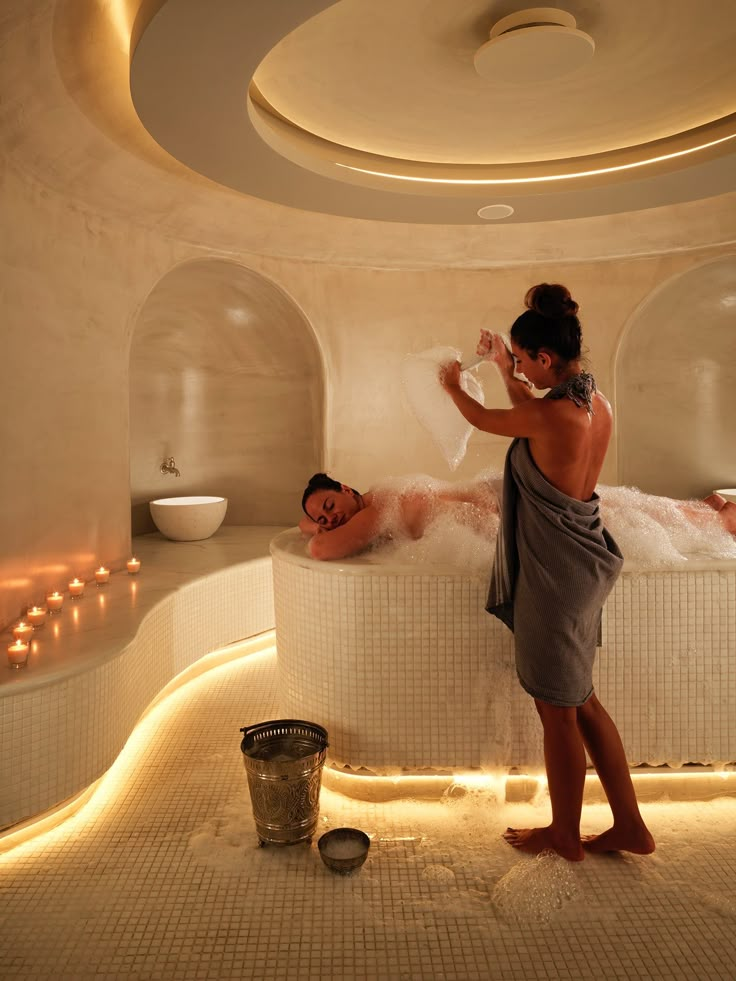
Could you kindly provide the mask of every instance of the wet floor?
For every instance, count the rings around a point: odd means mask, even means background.
[[[645,804],[642,809],[659,845],[654,856],[592,856],[573,866],[553,856],[521,857],[499,838],[506,825],[538,824],[548,818],[546,804],[500,804],[489,789],[434,800],[373,803],[352,800],[323,787],[318,833],[340,826],[359,827],[372,838],[368,858],[358,874],[336,877],[322,865],[315,843],[282,848],[259,848],[240,751],[241,726],[279,716],[274,653],[263,653],[217,668],[181,689],[145,719],[92,802],[61,828],[0,857],[0,960],[3,978],[257,979],[261,981],[476,979],[730,979],[736,977],[736,800]],[[596,832],[607,826],[605,807],[586,807],[584,831]]]

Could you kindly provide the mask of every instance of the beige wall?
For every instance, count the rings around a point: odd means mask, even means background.
[[[579,299],[592,363],[604,391],[613,394],[616,347],[636,312],[661,285],[733,250],[736,233],[735,197],[631,215],[503,228],[415,227],[327,218],[239,197],[190,174],[155,147],[123,103],[117,106],[119,128],[101,126],[94,103],[113,84],[109,59],[96,64],[91,82],[70,60],[61,76],[54,59],[52,20],[56,4],[39,0],[11,0],[5,20],[7,39],[0,68],[0,87],[14,96],[0,104],[0,130],[5,148],[0,187],[4,232],[0,239],[0,277],[3,301],[3,350],[0,373],[3,394],[0,538],[0,623],[7,623],[49,588],[60,588],[72,575],[89,575],[100,561],[119,567],[130,548],[131,472],[138,498],[170,488],[141,475],[157,462],[167,436],[154,434],[148,447],[129,437],[129,351],[146,373],[146,320],[156,302],[172,336],[186,294],[203,317],[214,292],[215,308],[223,309],[234,283],[180,285],[182,292],[166,294],[172,281],[195,260],[233,263],[256,293],[266,279],[283,308],[282,352],[292,323],[303,369],[290,376],[289,406],[264,395],[253,415],[258,426],[293,427],[293,453],[283,459],[290,489],[281,504],[298,519],[297,470],[320,452],[313,424],[316,403],[304,404],[316,384],[317,348],[326,374],[323,464],[352,485],[362,487],[387,474],[421,471],[450,477],[437,451],[403,404],[397,370],[404,354],[442,343],[471,349],[480,326],[507,327],[528,285],[541,280],[565,281]],[[227,480],[237,479],[238,460],[233,441],[242,438],[242,406],[237,386],[221,410],[226,449],[186,462],[184,475],[195,474],[198,488],[223,492],[222,458],[227,460]],[[457,477],[503,462],[505,441],[478,434]],[[177,353],[179,368],[207,374],[211,365],[201,321],[193,328],[200,340]],[[264,516],[273,498],[273,487],[255,487],[248,504]],[[736,397],[733,387],[724,389],[718,412],[733,420]],[[604,481],[617,480],[615,445],[605,466]],[[672,312],[666,304],[652,307],[649,323]],[[493,377],[486,388],[490,402],[503,396]],[[703,484],[712,477],[696,463],[693,480]],[[639,437],[636,427],[625,436],[634,448]],[[188,410],[187,398],[177,396],[180,414]],[[95,39],[95,27],[88,25],[83,36]],[[269,364],[263,346],[259,371]]]
[[[616,399],[619,420],[618,475],[620,483],[633,484],[651,493],[680,497],[701,496],[715,488],[736,486],[736,434],[734,423],[736,392],[736,253],[696,266],[662,283],[638,308],[627,324],[616,365]]]

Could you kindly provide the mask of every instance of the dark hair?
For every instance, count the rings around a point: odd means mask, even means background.
[[[577,315],[578,305],[572,298],[568,289],[564,285],[543,283],[530,288],[525,297],[526,312],[517,318],[510,331],[511,338],[522,348],[536,358],[540,348],[558,355],[565,363],[578,359],[581,353],[582,329]]]
[[[339,492],[343,491],[343,485],[339,482],[331,478],[326,473],[316,473],[310,479],[302,497],[302,510],[309,516],[305,506],[308,499],[312,494],[322,490],[331,490]],[[357,491],[351,488],[355,494],[359,496]]]

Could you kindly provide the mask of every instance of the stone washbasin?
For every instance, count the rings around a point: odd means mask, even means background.
[[[158,530],[168,539],[176,541],[194,541],[206,539],[212,536],[221,525],[226,513],[228,502],[226,498],[211,496],[181,496],[154,500],[149,503],[151,516]]]

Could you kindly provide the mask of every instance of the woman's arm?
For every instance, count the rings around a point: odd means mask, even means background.
[[[321,526],[305,515],[299,522],[299,529],[306,535],[312,536],[322,531]]]
[[[524,400],[510,409],[487,409],[466,393],[460,386],[460,362],[454,362],[441,370],[440,379],[443,387],[453,400],[456,406],[466,420],[477,429],[497,435],[515,437],[536,437],[545,429],[544,401],[533,396]]]
[[[328,560],[348,557],[362,551],[380,535],[380,514],[374,505],[369,505],[356,514],[344,524],[334,529],[315,534],[308,545],[310,556],[319,560]]]

